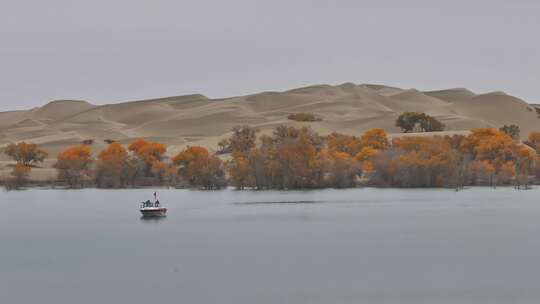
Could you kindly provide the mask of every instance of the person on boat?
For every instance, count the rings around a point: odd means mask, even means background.
[[[160,200],[156,200],[155,205],[155,207],[159,207],[160,202],[158,201]]]

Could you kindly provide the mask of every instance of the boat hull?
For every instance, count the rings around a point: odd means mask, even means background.
[[[145,217],[161,217],[166,216],[167,208],[141,208],[140,210],[141,214]]]

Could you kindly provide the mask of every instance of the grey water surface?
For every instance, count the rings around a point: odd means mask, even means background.
[[[368,189],[301,191],[233,191],[158,190],[159,199],[169,210],[168,217],[160,220],[142,220],[138,212],[138,201],[152,198],[153,190],[34,190],[0,193],[0,303],[89,303],[235,303],[332,303],[540,303],[540,189],[519,191],[508,188],[472,188],[459,192],[443,189]]]

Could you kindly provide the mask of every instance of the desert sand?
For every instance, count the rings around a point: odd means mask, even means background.
[[[50,153],[50,159],[45,163],[45,167],[50,167],[60,150],[88,139],[94,139],[93,150],[98,151],[107,145],[103,140],[110,139],[125,143],[140,137],[165,143],[168,147],[168,155],[174,154],[187,145],[200,145],[215,149],[219,140],[230,135],[231,127],[246,124],[259,128],[263,133],[270,132],[276,126],[282,124],[299,126],[306,125],[323,134],[334,132],[359,135],[364,131],[375,127],[384,129],[389,133],[399,133],[399,129],[394,126],[395,119],[404,111],[424,112],[441,120],[446,126],[447,133],[461,133],[472,128],[483,127],[500,127],[506,124],[518,124],[523,138],[531,131],[540,129],[540,123],[535,106],[515,97],[499,92],[476,94],[466,89],[452,89],[436,91],[422,91],[378,85],[344,83],[336,86],[318,85],[281,92],[265,92],[251,95],[219,99],[210,99],[202,95],[192,95],[101,105],[94,105],[85,101],[67,100],[53,101],[41,107],[23,111],[0,112],[0,149],[11,142],[27,141],[38,144]],[[311,122],[297,122],[288,120],[286,115],[296,112],[309,112],[321,117],[323,121]],[[6,175],[9,159],[0,155],[0,175]],[[40,175],[44,179],[51,175],[51,171],[44,170]]]

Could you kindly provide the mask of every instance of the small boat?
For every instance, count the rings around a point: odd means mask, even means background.
[[[154,191],[154,203],[149,200],[140,204],[140,212],[142,213],[143,217],[162,217],[166,216],[167,208],[161,206],[160,202],[157,199],[157,195]]]

